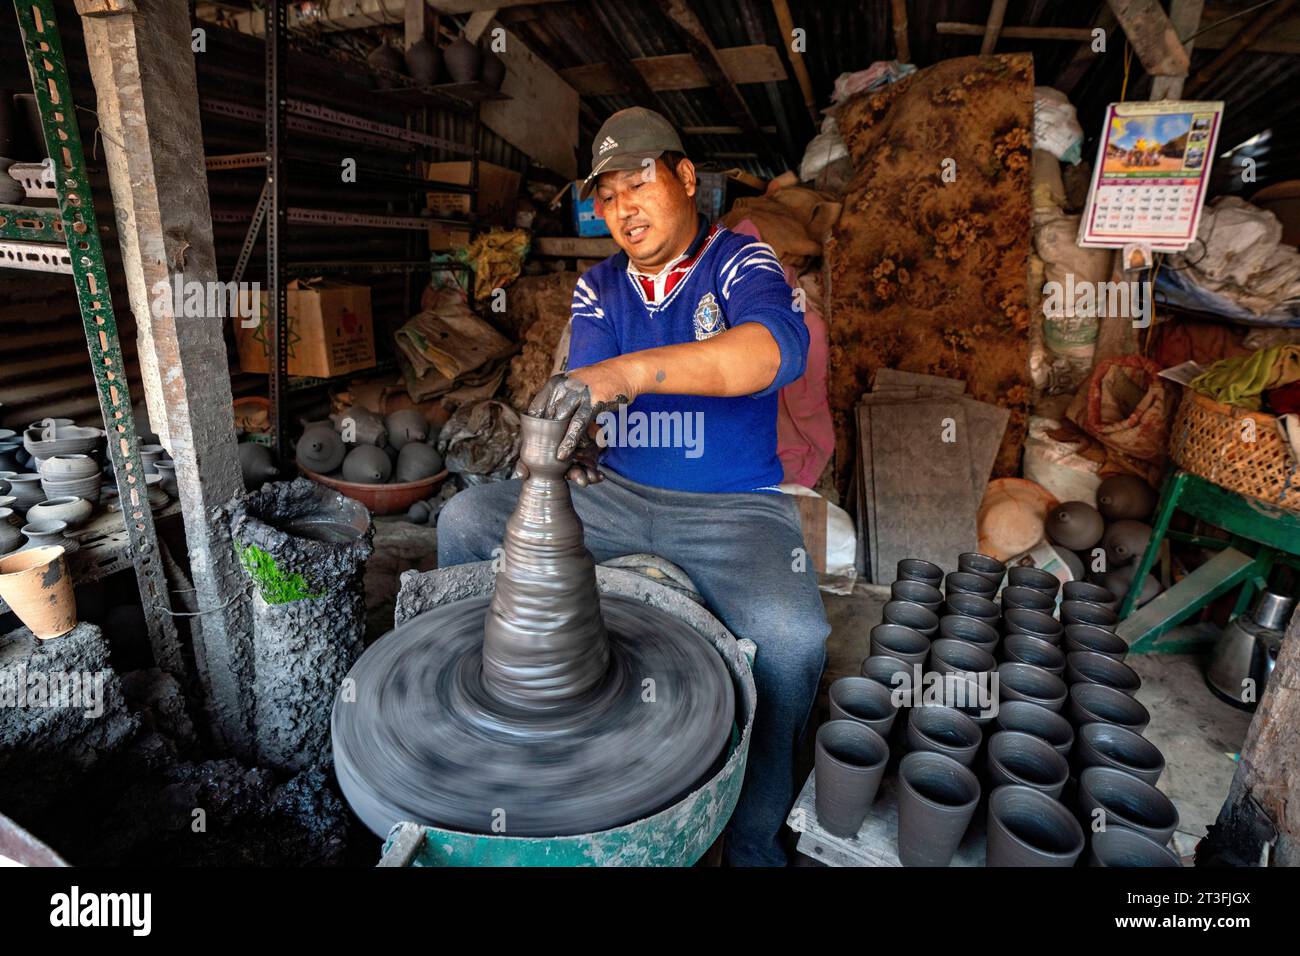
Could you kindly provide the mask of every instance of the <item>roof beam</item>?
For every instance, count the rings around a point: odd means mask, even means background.
[[[1107,0],[1146,72],[1152,76],[1186,76],[1191,62],[1174,27],[1158,0]]]
[[[980,55],[991,55],[995,48],[1003,27],[1003,22],[1009,0],[993,0],[986,24],[981,45]]]
[[[806,106],[815,124],[820,123],[815,103],[815,97],[810,77],[805,64],[802,52],[794,47],[793,40],[795,28],[787,0],[772,0],[773,7],[782,36],[782,42],[786,49]]]
[[[1223,70],[1241,55],[1252,48],[1260,37],[1290,14],[1297,0],[1278,0],[1262,11],[1258,17],[1241,28],[1212,62],[1203,67],[1187,85],[1188,95],[1197,95],[1219,76]]]
[[[1199,27],[1204,6],[1204,0],[1171,0],[1169,15],[1177,36],[1189,38],[1183,45],[1190,61],[1194,43],[1194,35]],[[1185,76],[1159,76],[1154,78],[1150,98],[1154,100],[1178,100],[1182,95],[1185,80]]]
[[[684,0],[658,0],[659,7],[677,29],[678,34],[735,124],[741,127],[746,138],[760,155],[775,159],[779,167],[784,167],[785,161],[764,136],[737,87],[728,74],[719,55],[702,23]]]
[[[643,76],[651,91],[659,91],[709,88],[710,80],[691,54],[672,54],[634,59],[629,64]],[[782,81],[788,77],[777,50],[771,46],[762,45],[716,49],[716,53],[732,83],[739,84]],[[630,93],[630,88],[609,63],[595,63],[559,70],[560,74],[584,96],[604,96]]]
[[[333,32],[367,29],[384,24],[401,25],[405,22],[407,0],[352,0],[347,4],[292,5],[288,11],[289,30],[314,30]],[[531,4],[564,2],[564,0],[426,0],[435,13],[446,15],[470,14]],[[261,35],[265,26],[262,10],[238,12],[232,16],[212,18],[216,21],[248,34]]]
[[[1092,32],[1099,29],[1109,35],[1119,24],[1109,6],[1102,5],[1098,10],[1088,37],[1076,50],[1069,62],[1060,70],[1055,79],[1054,87],[1069,95],[1082,79],[1095,60],[1097,53],[1093,48]]]
[[[891,0],[891,9],[892,29],[895,43],[896,57],[900,62],[910,62],[910,46],[908,32],[908,17],[906,0]]]
[[[470,43],[478,43],[479,40],[488,29],[499,11],[495,3],[491,8],[476,11],[470,15],[464,30],[464,36]]]
[[[1092,35],[1092,28],[1078,27],[1005,26],[1001,29],[999,36],[1011,39],[1078,41],[1089,41]],[[949,21],[941,21],[935,24],[936,33],[943,35],[972,36],[985,36],[988,24],[965,23]]]

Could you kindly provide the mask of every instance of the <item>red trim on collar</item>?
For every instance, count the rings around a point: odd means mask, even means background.
[[[688,273],[700,256],[702,252],[719,228],[718,224],[708,227],[702,220],[700,229],[688,252],[687,257],[674,265],[666,275],[663,286],[663,298],[667,297],[679,281]],[[649,277],[638,274],[633,274],[640,285],[647,302],[654,304],[661,300],[656,299],[654,277]]]

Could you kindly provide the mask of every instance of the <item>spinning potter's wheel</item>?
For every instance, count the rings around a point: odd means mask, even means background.
[[[555,451],[565,423],[524,417],[521,457],[530,470],[507,530],[493,597],[468,598],[420,615],[382,638],[361,656],[335,704],[332,723],[336,772],[345,796],[359,817],[381,837],[402,820],[457,830],[518,836],[557,836],[599,831],[637,820],[673,803],[712,773],[723,758],[736,708],[730,676],[716,650],[694,628],[661,609],[624,597],[598,596],[594,571]]]

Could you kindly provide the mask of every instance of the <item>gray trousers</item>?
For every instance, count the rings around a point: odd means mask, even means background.
[[[701,592],[707,608],[738,638],[752,640],[758,648],[754,669],[758,703],[744,786],[727,834],[727,859],[733,865],[780,866],[787,862],[778,835],[794,797],[793,763],[796,744],[811,711],[825,660],[825,641],[830,631],[811,561],[805,554],[796,502],[788,495],[769,493],[690,493],[643,486],[606,471],[604,480],[585,488],[570,484],[575,510],[584,524],[586,544],[597,562],[629,554],[654,553],[683,568]],[[438,564],[443,567],[490,558],[503,539],[505,525],[517,502],[520,483],[516,480],[469,487],[449,500],[438,519]]]

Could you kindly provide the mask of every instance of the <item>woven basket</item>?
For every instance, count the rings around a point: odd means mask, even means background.
[[[1188,388],[1179,407],[1170,435],[1170,457],[1180,468],[1232,491],[1300,514],[1300,469],[1291,454],[1289,445],[1280,437],[1276,417],[1262,412],[1254,412],[1217,402]]]

